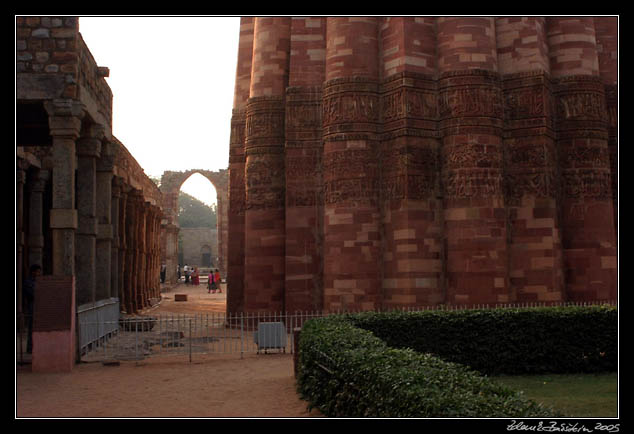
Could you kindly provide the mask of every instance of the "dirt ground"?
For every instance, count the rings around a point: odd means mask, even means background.
[[[292,354],[270,353],[263,354],[219,354],[199,355],[190,363],[186,356],[176,356],[149,358],[139,361],[120,361],[118,365],[105,365],[99,362],[77,364],[70,373],[45,374],[31,372],[29,364],[18,366],[16,373],[15,417],[20,418],[301,418],[324,417],[316,410],[307,411],[307,403],[296,393]],[[164,292],[161,303],[147,313],[171,312],[176,313],[224,312],[226,291],[221,294],[207,294],[204,284],[197,287],[179,285]],[[174,293],[188,293],[188,302],[174,302]]]

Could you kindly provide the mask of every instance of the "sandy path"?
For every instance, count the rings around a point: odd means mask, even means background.
[[[16,417],[23,417],[185,417],[189,418],[208,417],[274,417],[289,418],[322,417],[317,410],[307,411],[307,402],[300,399],[296,392],[292,355],[280,353],[246,354],[199,355],[190,363],[186,356],[155,357],[139,361],[121,361],[119,365],[107,366],[99,362],[77,364],[71,373],[55,374],[32,373],[28,366],[19,366],[16,375]],[[163,294],[163,302],[149,312],[186,312],[224,311],[225,292],[221,294],[208,294],[204,286],[190,287],[180,286]],[[188,293],[188,302],[173,302],[173,293]]]

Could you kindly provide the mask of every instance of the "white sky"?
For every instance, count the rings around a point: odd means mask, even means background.
[[[98,66],[108,67],[111,75],[105,79],[113,92],[113,133],[127,148],[149,176],[160,178],[164,171],[184,171],[194,169],[213,170],[226,169],[228,165],[230,130],[239,36],[239,17],[193,16],[80,16],[79,29]],[[217,202],[216,193],[211,183],[200,175],[193,175],[183,185],[182,190],[208,204]]]

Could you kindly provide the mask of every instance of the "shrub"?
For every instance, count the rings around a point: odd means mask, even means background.
[[[355,326],[355,319],[349,315],[311,320],[305,324],[301,333],[297,383],[299,393],[310,403],[309,408],[316,407],[327,416],[342,417],[556,417],[556,413],[522,397],[520,393],[495,383],[463,365],[447,362],[431,354],[418,353],[410,349],[392,348],[368,331]]]
[[[351,318],[356,326],[368,330],[391,346],[398,348],[410,348],[418,352],[431,353],[446,360],[466,365],[483,373],[490,374],[581,373],[616,371],[618,358],[617,311],[614,307],[595,306],[591,307],[549,307],[541,308],[433,311],[424,311],[412,313],[365,313],[356,315]]]

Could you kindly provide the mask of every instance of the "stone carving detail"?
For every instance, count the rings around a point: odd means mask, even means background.
[[[559,128],[564,130],[569,129],[605,129],[608,119],[606,110],[605,87],[600,81],[600,77],[588,76],[570,76],[557,80],[555,84],[556,108],[556,114]]]
[[[394,92],[388,93],[382,97],[382,110],[384,122],[390,122],[404,117],[425,118],[435,119],[438,115],[438,109],[437,98],[434,93],[415,90],[414,89],[400,88]]]
[[[324,100],[323,109],[323,120],[326,125],[349,122],[369,122],[373,123],[378,121],[378,99],[377,95],[367,94],[353,94],[343,93],[330,96]]]
[[[514,119],[512,120],[548,115],[548,104],[546,100],[546,96],[541,87],[529,87],[510,90],[505,92],[504,109],[504,114],[507,119]]]
[[[612,199],[612,187],[610,174],[608,170],[602,171],[595,169],[583,169],[574,171],[564,171],[562,175],[564,187],[564,193],[567,199],[577,199],[592,198],[602,200]]]
[[[288,88],[286,99],[286,131],[287,135],[295,133],[296,134],[303,132],[314,132],[321,137],[322,119],[322,97],[321,88],[317,89],[313,88]]]
[[[439,101],[439,114],[441,118],[446,118],[470,116],[501,118],[503,113],[501,93],[500,88],[488,87],[476,87],[454,88],[441,90]]]
[[[378,186],[378,181],[373,177],[366,177],[362,178],[340,179],[324,183],[324,204],[345,204],[351,206],[363,205],[366,206],[378,206],[378,199],[376,193]]]
[[[554,170],[547,171],[527,171],[523,172],[507,173],[505,177],[505,200],[508,205],[519,205],[521,198],[526,195],[530,195],[538,197],[557,197],[557,186],[555,174]]]
[[[605,168],[609,167],[609,152],[607,147],[603,146],[563,146],[560,158],[561,166],[565,168],[572,168],[576,167],[585,168]]]
[[[449,146],[445,146],[442,159],[443,167],[447,170],[467,168],[502,168],[502,155],[500,147],[495,145],[477,144],[468,143]]]
[[[280,97],[258,97],[249,99],[246,110],[245,144],[247,154],[251,148],[263,145],[266,146],[283,146],[284,134],[284,123],[285,115],[284,100]]]
[[[248,156],[247,159],[245,172],[246,178],[246,209],[254,209],[275,208],[284,206],[284,180],[285,176],[284,167],[284,161],[279,158],[266,155]]]
[[[602,94],[592,93],[570,93],[559,96],[557,107],[557,113],[560,120],[586,120],[607,121],[604,105],[604,98]]]
[[[448,198],[461,198],[488,197],[501,195],[503,191],[502,178],[502,173],[498,170],[488,170],[484,169],[478,170],[473,169],[466,171],[456,171],[445,175],[443,179],[445,193]]]

